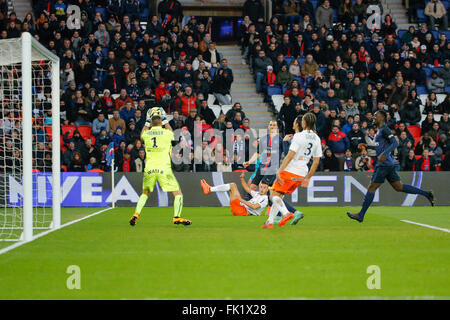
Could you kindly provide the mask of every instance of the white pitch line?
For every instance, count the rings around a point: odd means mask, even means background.
[[[71,225],[81,221],[92,217],[109,210],[114,209],[111,207],[99,211],[91,214],[75,220],[66,223],[62,225],[57,229],[51,229],[47,231],[40,233],[35,236],[34,236],[32,240],[27,242],[21,241],[23,242],[18,242],[12,245],[7,247],[0,250],[0,255],[23,245],[31,242],[50,233],[54,231],[60,230],[63,228]]]
[[[400,220],[403,222],[418,225],[423,227],[427,227],[428,228],[437,230],[445,232],[450,233],[450,230],[448,229],[437,227],[425,224],[415,222],[407,220]]]

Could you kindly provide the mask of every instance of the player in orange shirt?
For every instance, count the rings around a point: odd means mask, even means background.
[[[285,225],[287,221],[294,219],[291,224],[296,224],[303,216],[302,212],[295,214],[288,211],[282,199],[285,194],[290,194],[296,190],[298,186],[307,187],[310,179],[315,172],[322,156],[321,141],[315,131],[316,116],[313,113],[309,112],[304,115],[297,117],[294,123],[294,127],[295,133],[288,153],[277,172],[275,181],[272,187],[271,198],[273,205],[268,219],[262,228],[272,228],[275,217],[280,211],[283,217],[278,224],[280,227]],[[314,160],[310,170],[308,170],[308,164],[311,158]],[[303,128],[302,132],[299,128]]]

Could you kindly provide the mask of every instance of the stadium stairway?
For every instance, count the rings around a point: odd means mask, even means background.
[[[233,70],[234,80],[231,90],[231,94],[233,103],[240,102],[246,115],[250,120],[250,127],[256,129],[267,129],[268,122],[273,119],[272,113],[268,111],[268,107],[264,100],[263,95],[256,92],[256,85],[252,75],[249,70],[248,65],[242,65],[242,56],[240,48],[236,45],[222,45],[217,47],[217,50],[227,59],[229,67]]]
[[[28,12],[32,12],[32,5],[30,0],[12,0],[12,7],[10,10],[10,2],[8,5],[8,10],[9,12],[13,11],[15,12],[18,19],[22,21],[25,17],[25,16]]]
[[[408,23],[408,19],[406,7],[402,4],[402,0],[382,0],[382,4],[384,9],[383,17],[385,16],[384,15],[389,13],[391,16],[393,20],[397,25],[399,30],[400,29],[408,29],[409,26],[414,24]]]

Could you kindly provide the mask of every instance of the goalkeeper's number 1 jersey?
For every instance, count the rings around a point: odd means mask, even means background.
[[[160,127],[152,127],[151,129],[144,131],[141,137],[143,141],[145,146],[146,156],[146,160],[145,171],[147,172],[152,169],[166,169],[171,168],[171,160],[172,142],[174,138],[173,132],[167,129]]]

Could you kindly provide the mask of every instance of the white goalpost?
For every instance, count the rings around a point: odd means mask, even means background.
[[[20,38],[0,40],[0,207],[0,241],[31,241],[42,230],[58,229],[61,225],[60,148],[60,101],[59,58],[43,46],[25,31]]]

